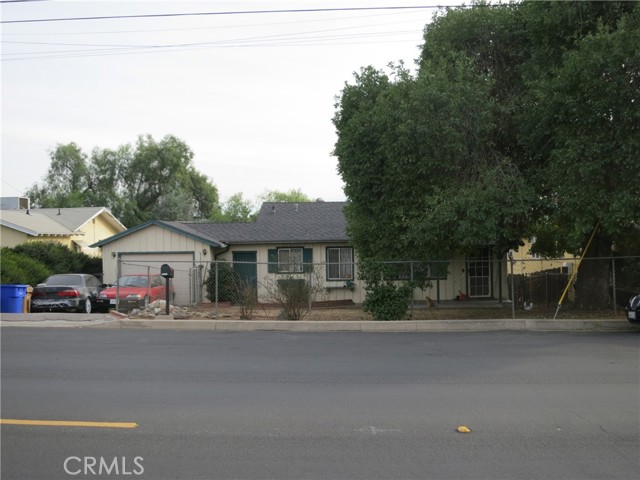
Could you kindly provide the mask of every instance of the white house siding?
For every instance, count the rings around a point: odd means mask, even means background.
[[[357,304],[361,304],[365,298],[365,289],[362,281],[358,279],[357,265],[354,272],[353,288],[346,288],[345,281],[326,281],[326,247],[341,247],[349,245],[331,244],[322,244],[308,245],[298,243],[289,245],[293,247],[313,248],[313,255],[314,273],[293,274],[297,278],[311,279],[315,286],[319,284],[315,301],[352,301]],[[467,267],[466,257],[458,256],[447,263],[447,274],[446,278],[431,280],[431,285],[425,290],[416,289],[413,293],[413,300],[420,302],[432,302],[454,300],[462,294],[468,295]],[[287,244],[273,244],[262,246],[233,246],[227,251],[216,256],[217,260],[232,262],[233,252],[248,251],[257,252],[258,297],[262,301],[268,301],[268,293],[264,285],[288,274],[280,274],[268,273],[268,250],[273,249],[287,247]],[[492,261],[492,279],[490,296],[499,300],[500,292],[500,270],[502,277],[502,298],[508,298],[507,271],[505,262]]]
[[[313,273],[290,274],[294,278],[303,278],[311,281],[316,288],[315,301],[352,301],[360,304],[364,299],[364,291],[357,277],[357,269],[354,269],[353,288],[345,288],[345,281],[326,281],[326,248],[331,247],[349,247],[350,245],[337,243],[317,244],[294,243],[290,244],[251,245],[233,246],[227,251],[216,256],[216,260],[232,262],[234,252],[256,252],[257,257],[258,296],[259,301],[269,302],[268,286],[279,279],[289,275],[272,273],[268,273],[268,251],[279,248],[300,247],[312,250]]]

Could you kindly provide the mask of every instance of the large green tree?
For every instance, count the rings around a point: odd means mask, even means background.
[[[580,303],[590,306],[602,305],[608,301],[610,261],[596,261],[626,247],[634,237],[637,245],[640,235],[640,185],[638,172],[640,145],[640,7],[632,2],[581,2],[567,5],[559,12],[558,4],[527,5],[527,20],[537,34],[536,43],[546,45],[546,62],[539,56],[527,64],[528,96],[527,109],[520,114],[523,127],[520,136],[532,163],[540,166],[535,178],[540,200],[540,213],[530,231],[538,237],[538,250],[544,254],[554,254],[564,250],[580,254],[591,234],[596,229],[593,242],[586,253],[587,260],[581,265],[576,286]],[[556,37],[558,29],[563,29],[570,42],[552,50],[547,41]],[[541,17],[553,23],[537,29]]]
[[[600,225],[593,255],[609,255],[615,242],[631,232],[637,236],[640,211],[638,183],[624,180],[637,177],[638,125],[639,119],[638,4],[623,2],[526,2],[495,7],[483,5],[440,11],[426,28],[417,74],[412,75],[401,66],[393,68],[390,75],[369,67],[362,69],[352,84],[346,84],[339,98],[334,122],[339,137],[334,150],[350,204],[347,211],[349,231],[363,258],[429,260],[490,245],[499,256],[525,236],[547,237],[539,245],[552,245],[578,253],[596,224]],[[606,303],[608,275],[606,271],[586,268],[581,274],[578,291],[580,303]],[[605,278],[604,283],[589,282],[588,278]]]
[[[209,219],[218,206],[218,190],[206,176],[197,171],[192,163],[193,153],[183,141],[173,136],[166,136],[158,142],[148,135],[139,137],[135,145],[124,145],[114,150],[95,148],[89,157],[75,144],[59,145],[50,153],[51,163],[49,170],[41,183],[36,183],[27,193],[35,207],[51,207],[106,206],[128,227],[152,219],[174,220]]]

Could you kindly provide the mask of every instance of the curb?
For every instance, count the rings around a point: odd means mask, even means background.
[[[177,330],[199,330],[229,332],[234,331],[314,332],[458,332],[493,331],[537,331],[544,332],[563,331],[640,332],[640,326],[633,325],[624,320],[588,319],[485,319],[378,321],[369,320],[355,321],[315,321],[253,320],[183,319],[175,319],[171,316],[161,316],[151,319],[132,319],[123,314],[112,313],[101,316],[91,315],[71,317],[59,315],[41,314],[34,318],[23,315],[4,314],[0,320],[0,327],[57,328],[115,328],[119,329],[134,328]]]
[[[435,320],[413,321],[284,321],[258,320],[206,320],[186,319],[182,320],[166,319],[123,319],[100,325],[105,328],[135,328],[228,331],[264,331],[287,332],[455,332],[490,331],[510,330],[515,331],[596,331],[607,332],[640,331],[640,327],[634,326],[625,321],[609,320],[557,320],[535,319],[477,320]]]

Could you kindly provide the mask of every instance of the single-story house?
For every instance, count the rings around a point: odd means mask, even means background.
[[[365,288],[358,278],[357,257],[348,235],[346,221],[343,211],[346,203],[317,201],[294,203],[268,202],[262,205],[256,221],[245,223],[219,223],[152,220],[90,245],[102,249],[104,281],[111,284],[121,275],[129,273],[159,273],[162,265],[167,264],[173,268],[175,276],[173,280],[178,305],[191,305],[207,302],[204,284],[209,275],[214,275],[222,262],[231,265],[238,275],[256,290],[259,300],[268,302],[269,287],[281,280],[303,279],[315,285],[315,301],[351,301],[361,304],[365,296]],[[430,289],[415,292],[415,300],[452,300],[462,292],[470,298],[488,298],[501,299],[506,288],[506,263],[493,260],[487,251],[482,251],[477,257],[456,259],[448,262],[438,278],[434,275]]]
[[[127,229],[106,207],[52,208],[9,208],[13,205],[25,205],[3,201],[0,213],[0,238],[2,247],[14,247],[29,241],[58,242],[76,251],[80,251],[93,256],[99,256],[101,252],[100,248],[90,246],[102,239],[110,237]]]

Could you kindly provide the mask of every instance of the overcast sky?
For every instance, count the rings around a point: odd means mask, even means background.
[[[346,8],[457,5],[457,1],[382,0],[212,1],[79,1],[2,2],[2,163],[1,196],[19,196],[46,174],[50,161],[48,152],[58,144],[77,143],[88,155],[94,147],[111,148],[134,143],[139,135],[150,134],[157,140],[169,134],[181,138],[194,152],[194,166],[217,186],[222,202],[238,191],[251,202],[267,190],[301,190],[310,197],[332,201],[345,199],[335,157],[330,156],[336,139],[333,123],[335,97],[360,68],[369,65],[382,69],[401,59],[411,68],[419,55],[424,25],[430,21],[436,8],[371,10],[350,10]],[[5,23],[13,20],[144,15],[142,14],[204,13],[208,15]],[[337,8],[341,11],[272,13],[273,10]],[[263,13],[237,14],[228,12],[259,11]]]

